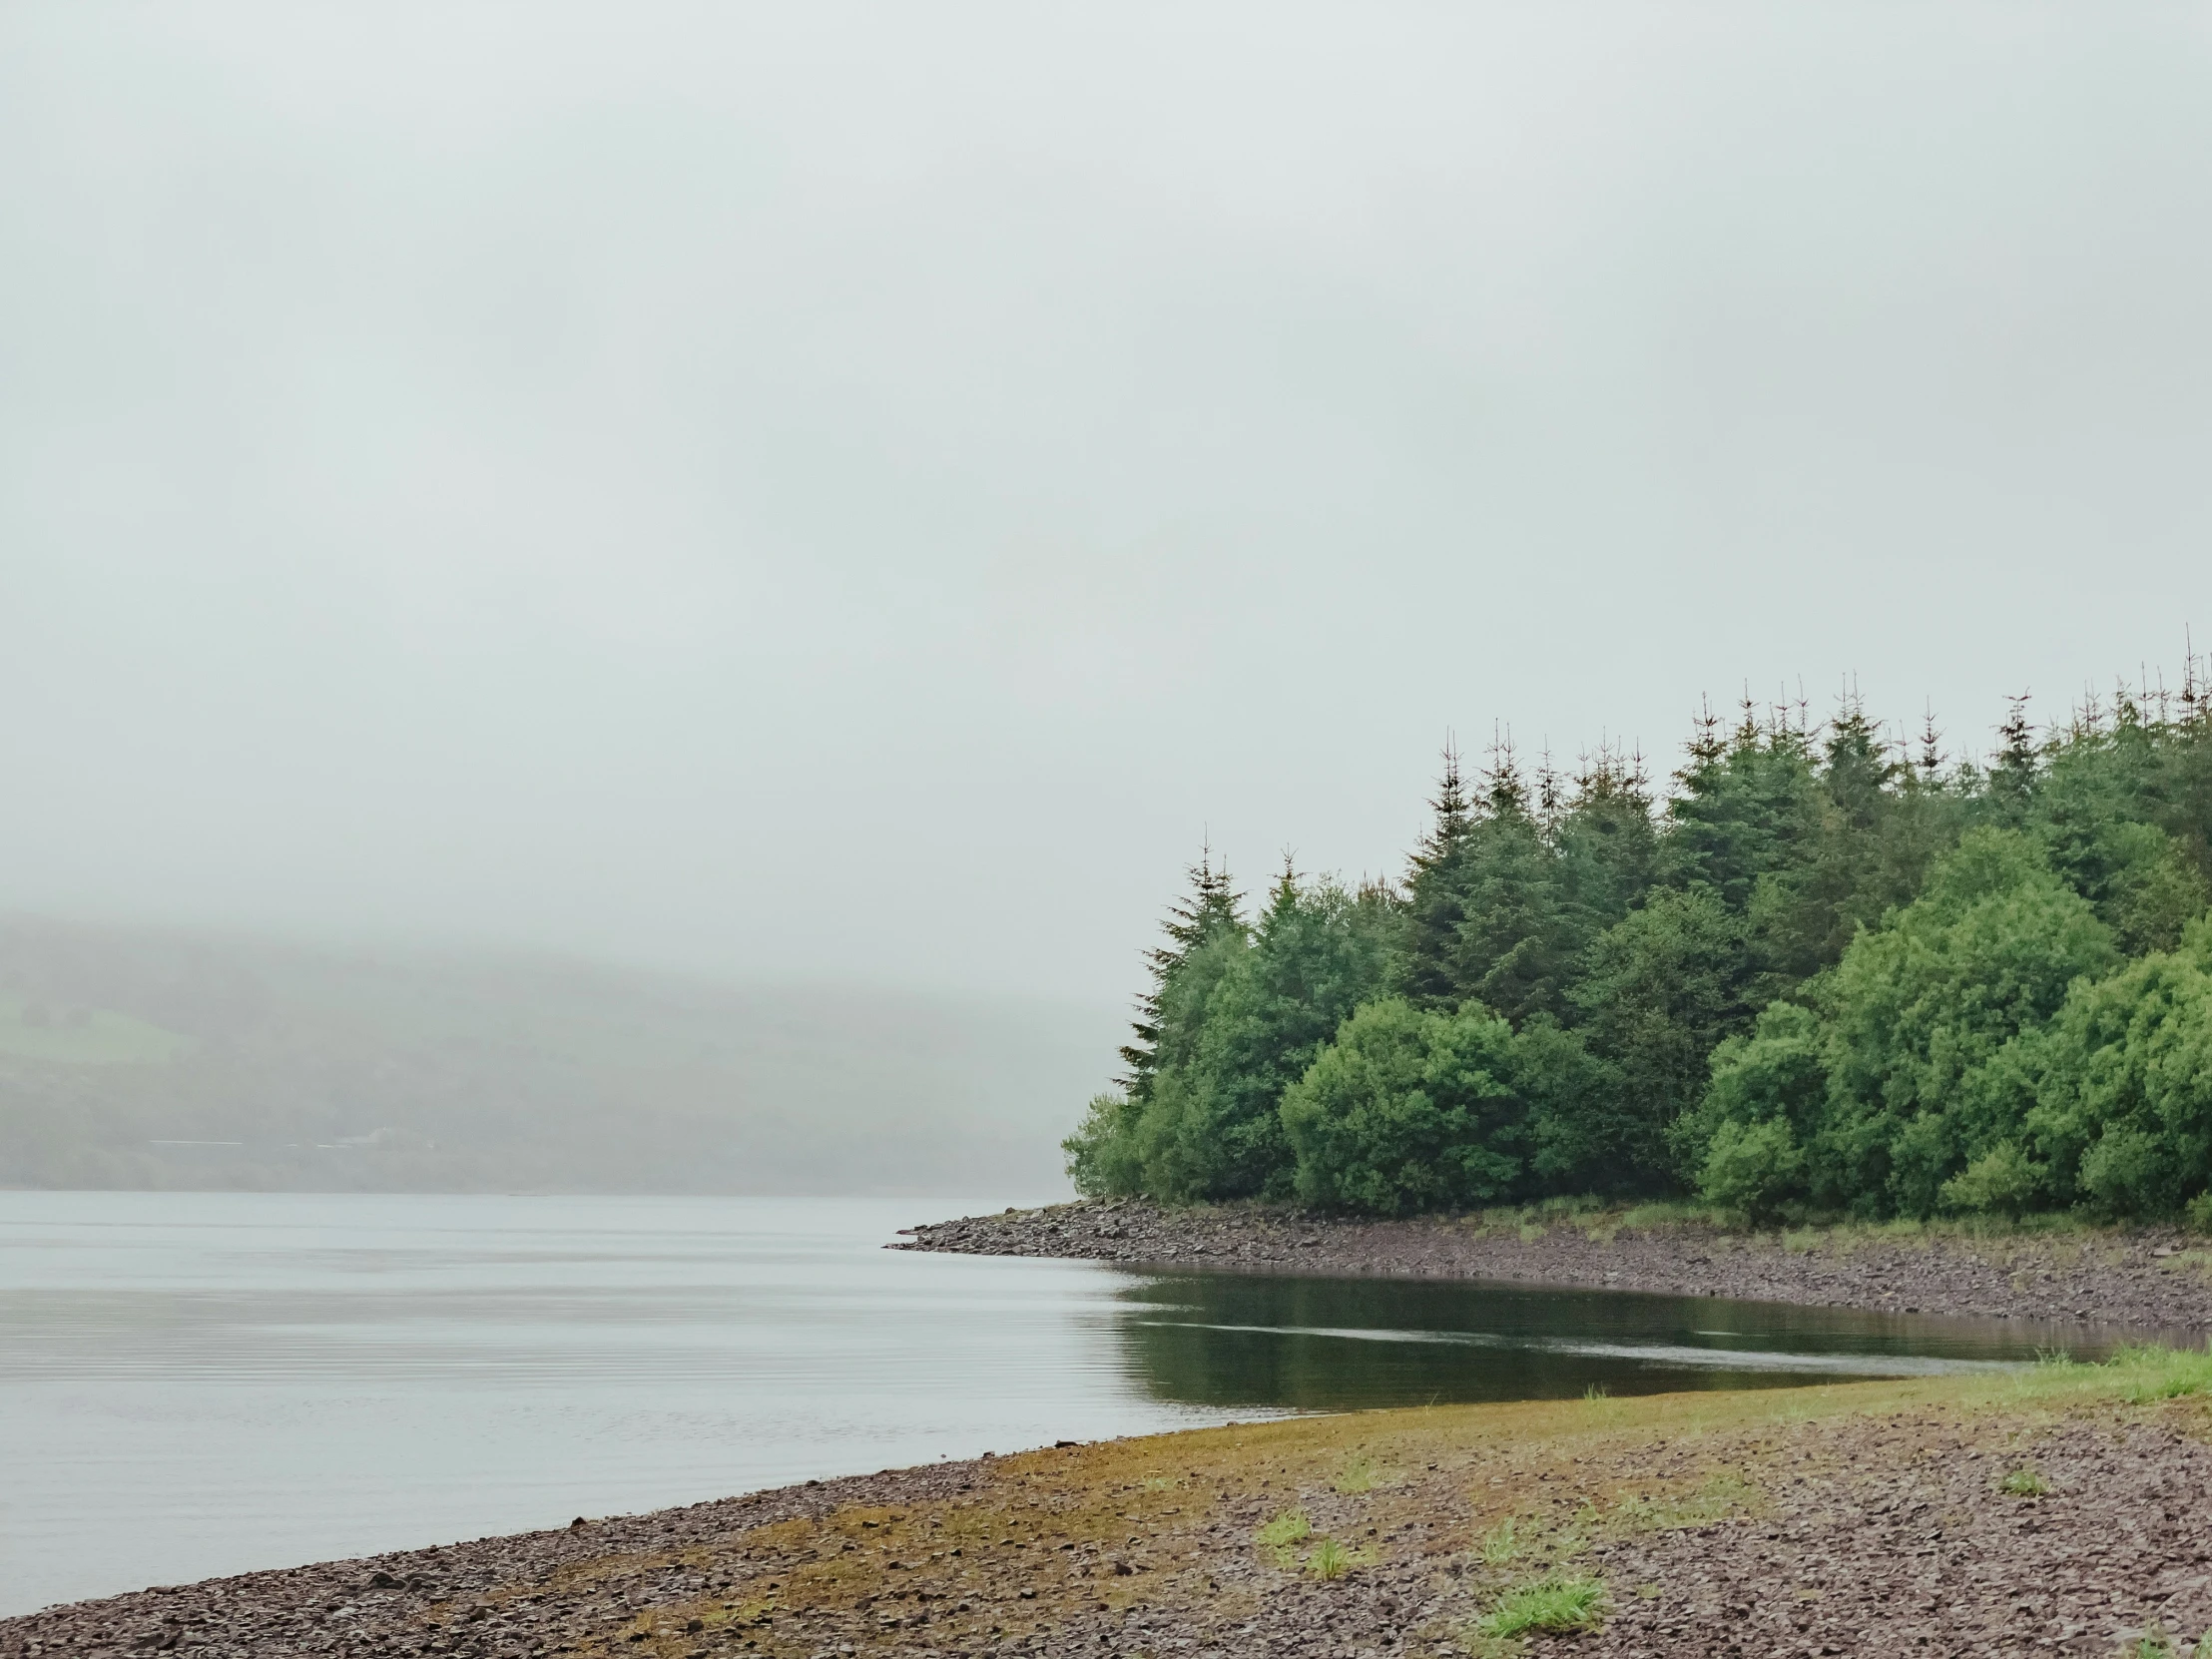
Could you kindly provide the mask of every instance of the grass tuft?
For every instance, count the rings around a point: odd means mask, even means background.
[[[1999,1490],[2004,1494],[2017,1497],[2037,1497],[2048,1494],[2050,1488],[2048,1482],[2038,1471],[2028,1467],[2018,1467],[2007,1472],[1999,1482]]]
[[[1256,1539],[1264,1547],[1281,1549],[1305,1540],[1312,1534],[1311,1521],[1302,1509],[1292,1509],[1284,1512],[1258,1529]]]
[[[1480,1548],[1481,1559],[1488,1566],[1501,1566],[1514,1560],[1521,1553],[1521,1543],[1517,1535],[1515,1519],[1508,1517],[1482,1537]]]
[[[1306,1562],[1308,1571],[1316,1578],[1326,1581],[1342,1578],[1351,1564],[1351,1554],[1341,1543],[1331,1538],[1324,1538],[1315,1545]]]
[[[2185,1637],[2179,1643],[2154,1624],[2151,1629],[2128,1650],[2129,1659],[2212,1659],[2212,1630],[2207,1630],[2195,1647],[2187,1647]]]
[[[1387,1471],[1364,1453],[1357,1453],[1347,1459],[1333,1482],[1336,1491],[1348,1495],[1359,1495],[1391,1483]]]
[[[1557,1632],[1593,1629],[1601,1619],[1605,1595],[1603,1581],[1589,1576],[1561,1577],[1556,1575],[1505,1592],[1492,1612],[1477,1623],[1478,1634],[1493,1639],[1505,1639],[1536,1631]]]

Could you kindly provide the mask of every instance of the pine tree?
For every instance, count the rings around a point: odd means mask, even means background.
[[[1447,963],[1455,1003],[1474,999],[1517,1026],[1536,1013],[1559,1012],[1561,986],[1583,941],[1575,933],[1572,914],[1563,906],[1558,849],[1529,811],[1529,794],[1509,738],[1494,740],[1483,779],[1482,807],[1473,824],[1462,862],[1461,915]]]
[[[1658,846],[1649,782],[1641,754],[1625,755],[1602,742],[1595,755],[1582,756],[1567,808],[1551,837],[1559,852],[1562,902],[1572,914],[1578,935],[1586,942],[1622,918],[1652,883]]]
[[[2039,757],[2033,729],[2027,717],[2028,692],[2007,696],[2008,715],[1997,731],[2000,747],[1992,757],[1984,793],[1993,817],[2005,825],[2017,827],[2027,816],[2038,781]]]
[[[1932,784],[1938,778],[1945,758],[1940,747],[1940,734],[1934,720],[1933,707],[1931,703],[1924,707],[1924,721],[1919,762],[1922,784]]]
[[[1442,754],[1443,768],[1436,797],[1431,801],[1432,825],[1411,857],[1407,882],[1404,942],[1399,968],[1399,989],[1417,1007],[1453,1007],[1458,998],[1452,963],[1460,925],[1465,916],[1465,882],[1474,823],[1455,748],[1448,740]]]
[[[1162,1164],[1171,1166],[1185,1196],[1217,1198],[1288,1194],[1293,1158],[1278,1110],[1285,1089],[1300,1078],[1358,1005],[1382,991],[1392,917],[1327,877],[1302,879],[1289,857],[1252,931],[1250,948],[1238,952],[1205,997],[1202,1031],[1186,1056],[1171,1041],[1167,1061],[1178,1075],[1159,1084],[1159,1097],[1177,1096],[1172,1146]],[[1176,991],[1197,990],[1204,958],[1197,958]]]
[[[1808,861],[1822,812],[1811,734],[1789,721],[1787,710],[1776,708],[1763,723],[1747,696],[1735,731],[1724,741],[1708,707],[1698,720],[1684,767],[1675,774],[1676,792],[1668,804],[1664,855],[1669,884],[1684,887],[1702,882],[1715,888],[1735,912],[1747,912],[1763,883],[1788,882]]]
[[[1136,1000],[1137,1017],[1131,1028],[1135,1041],[1118,1051],[1128,1070],[1116,1080],[1132,1102],[1148,1098],[1159,1065],[1165,997],[1172,978],[1191,953],[1224,932],[1243,932],[1242,895],[1234,890],[1226,861],[1216,868],[1209,844],[1203,846],[1201,862],[1186,869],[1189,891],[1172,906],[1163,928],[1167,942],[1144,953],[1151,985]]]

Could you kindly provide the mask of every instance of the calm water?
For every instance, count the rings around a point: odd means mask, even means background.
[[[1232,1275],[1147,1274],[1102,1266],[885,1253],[896,1227],[982,1207],[978,1202],[0,1193],[0,1614],[160,1582],[454,1539],[688,1501],[813,1476],[1297,1409],[1755,1383],[2016,1362],[2049,1345],[2096,1352],[2093,1332],[1602,1293]]]

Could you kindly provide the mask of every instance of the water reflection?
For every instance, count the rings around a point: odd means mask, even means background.
[[[1344,1409],[1426,1403],[1573,1396],[1598,1387],[1617,1393],[1775,1385],[2016,1365],[2058,1348],[2081,1358],[2101,1357],[2118,1338],[2082,1326],[1908,1316],[1696,1298],[1504,1285],[1164,1272],[1138,1276],[1120,1292],[1124,1313],[1117,1333],[1131,1375],[1157,1399],[1196,1406]]]

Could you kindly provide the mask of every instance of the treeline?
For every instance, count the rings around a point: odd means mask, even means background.
[[[1470,780],[1448,750],[1429,828],[1400,881],[1348,886],[1286,867],[1254,914],[1212,857],[1201,860],[1155,951],[1119,1091],[1099,1096],[1065,1148],[1079,1189],[1179,1201],[1260,1196],[1382,1214],[1461,1208],[1565,1195],[1694,1196],[1753,1221],[2079,1210],[2110,1218],[2212,1217],[2212,687],[2192,657],[2177,695],[2125,687],[2040,733],[2017,698],[1988,758],[1947,761],[1931,724],[1909,747],[1850,700],[1817,725],[1801,704],[1701,720],[1662,799],[1636,756],[1600,752],[1567,777],[1524,770],[1506,745]]]

